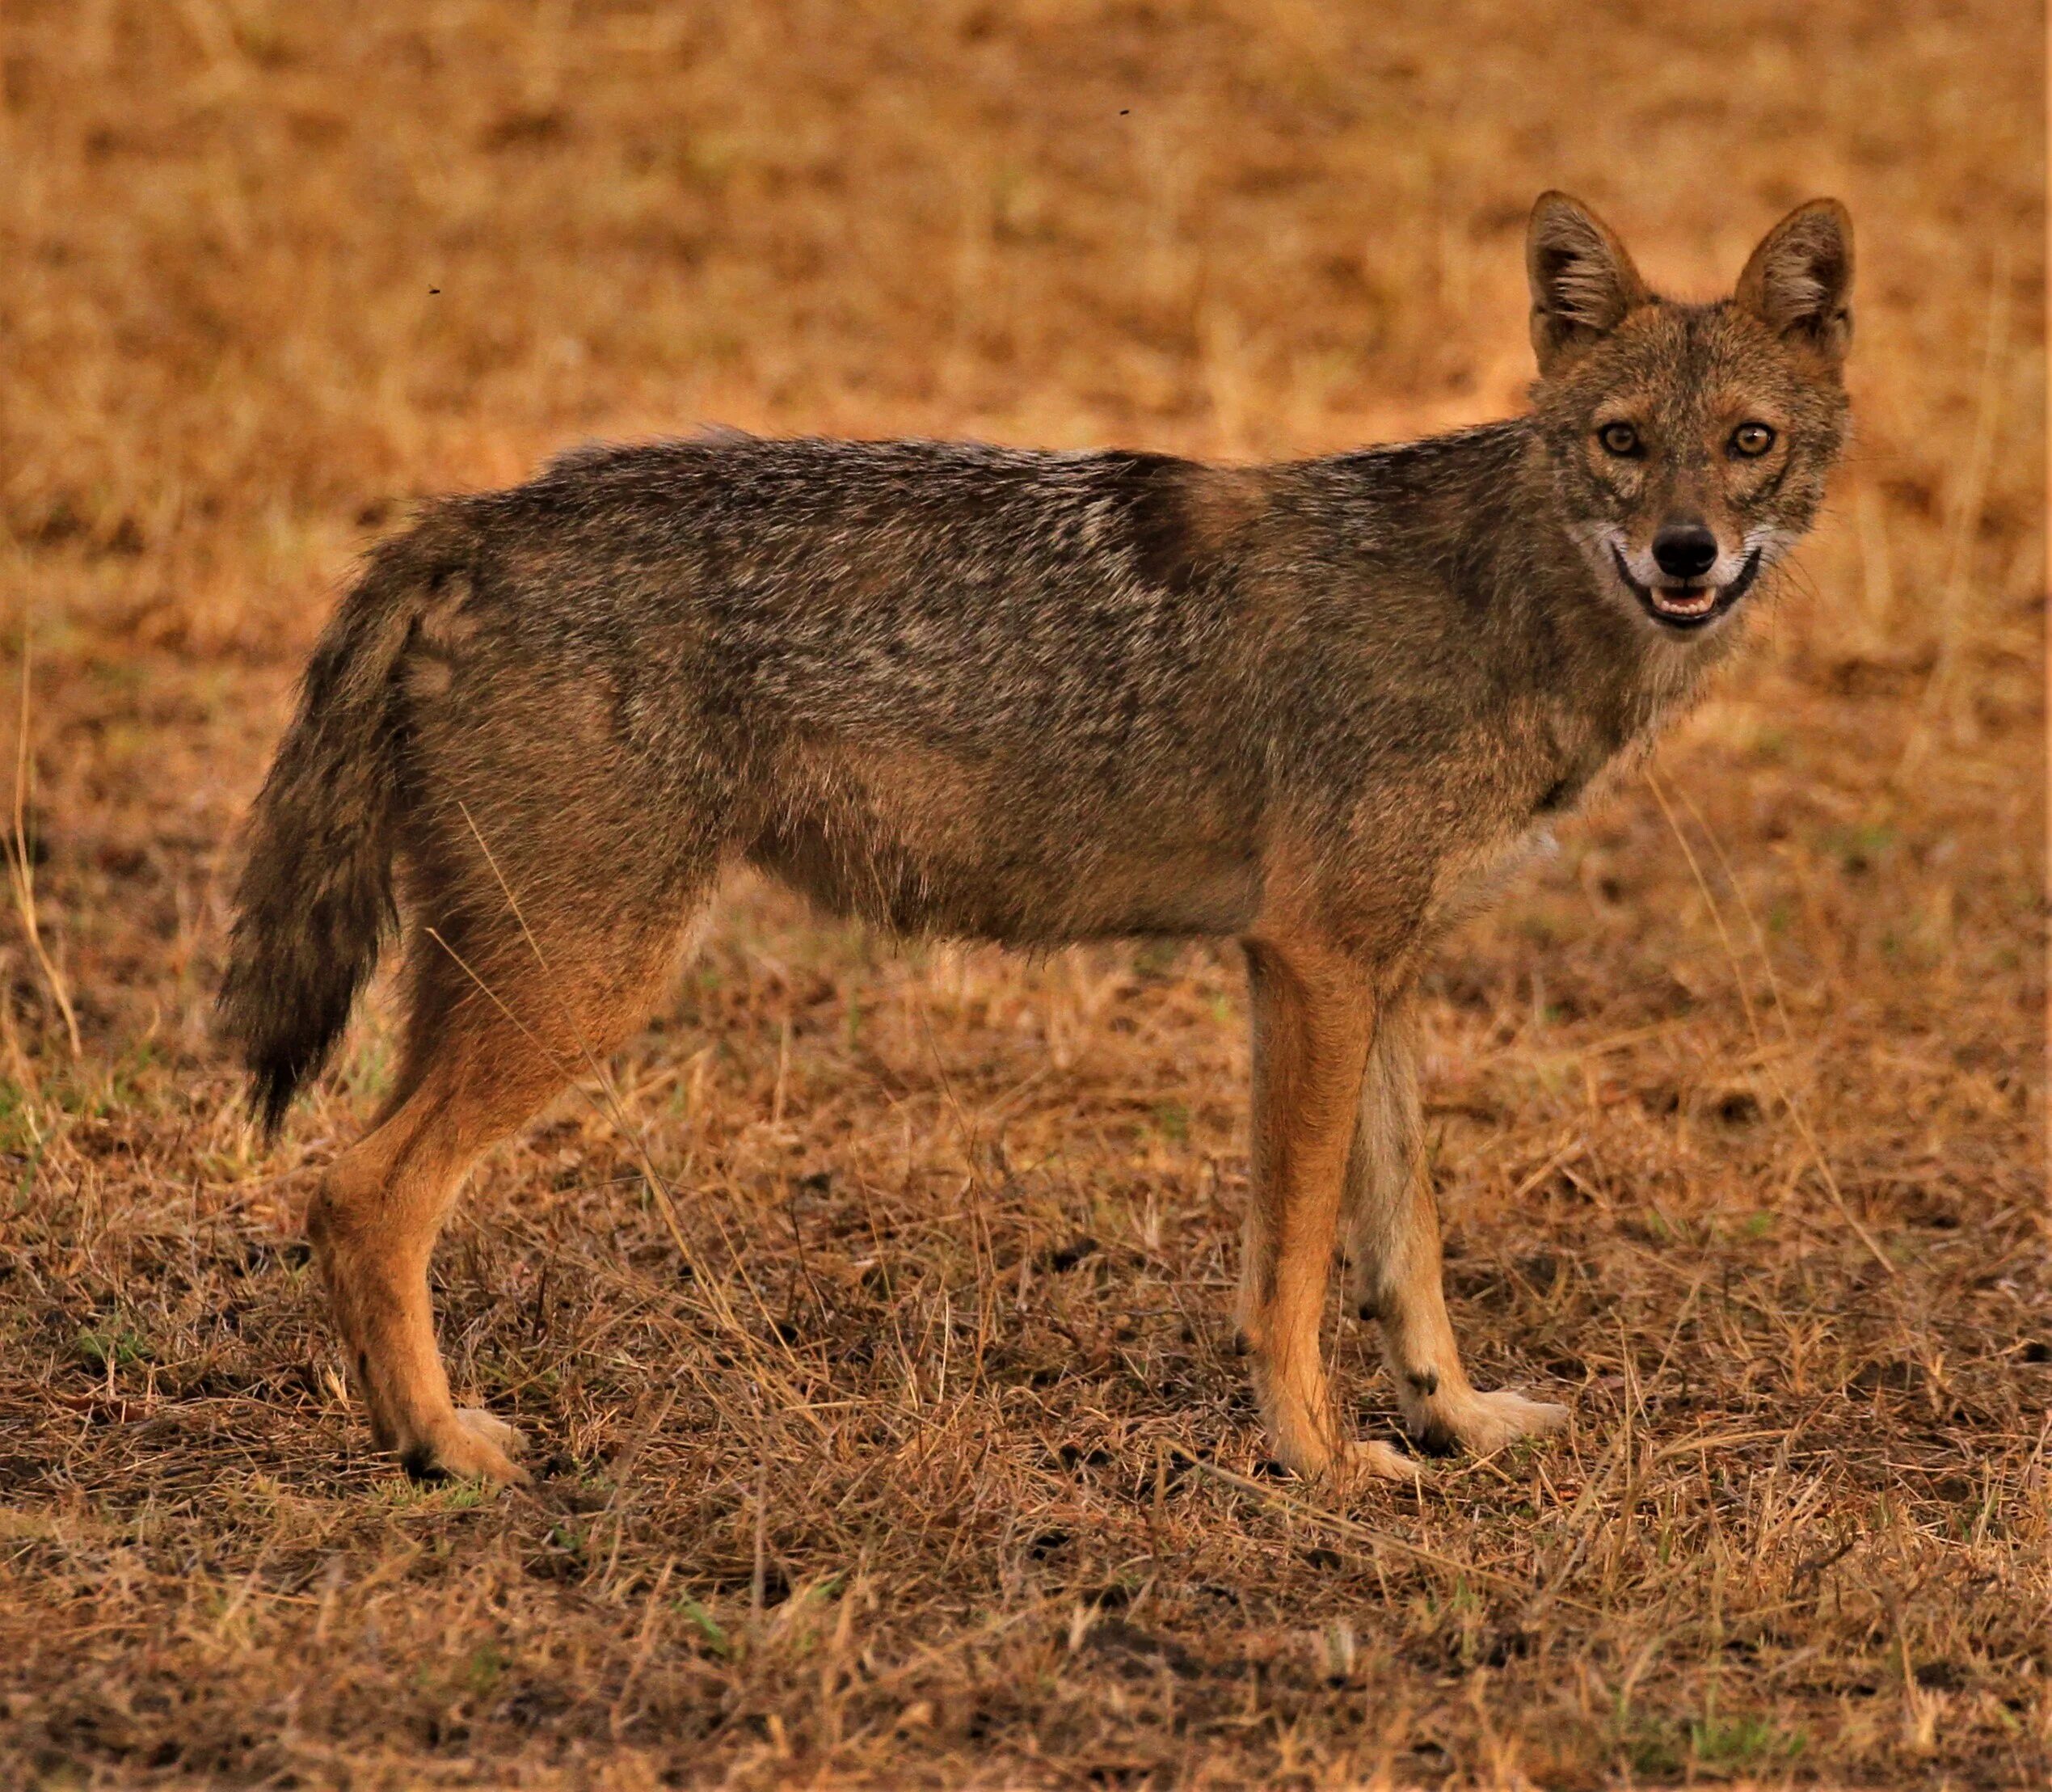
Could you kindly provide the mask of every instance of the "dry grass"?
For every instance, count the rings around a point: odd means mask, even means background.
[[[15,0],[0,12],[0,580],[27,753],[0,1007],[1,1777],[11,1783],[1591,1786],[1678,1780],[2020,1786],[2052,1777],[2052,1300],[2041,1170],[2041,22],[2010,0],[1709,6],[1128,3],[623,5]],[[1565,1386],[1577,1415],[1565,1441],[1326,1511],[1262,1472],[1239,1368],[1221,1347],[1245,1151],[1241,991],[1229,952],[1138,947],[1023,962],[976,951],[905,953],[742,891],[659,1021],[615,1066],[624,1109],[679,1200],[668,1212],[616,1125],[573,1103],[480,1173],[437,1264],[457,1379],[541,1435],[548,1474],[531,1495],[408,1486],[345,1404],[294,1222],[310,1178],[377,1092],[388,1044],[375,1018],[275,1157],[255,1154],[205,1030],[226,843],[348,558],[415,493],[507,480],[568,439],[688,424],[1142,445],[1229,454],[1300,453],[1501,411],[1525,378],[1518,229],[1534,190],[1583,190],[1676,285],[1724,280],[1776,209],[1819,189],[1848,199],[1862,231],[1858,457],[1757,651],[1635,785],[1449,954],[1431,989],[1429,1085],[1458,1319],[1482,1376]],[[1392,1408],[1350,1323],[1332,1346],[1372,1428]]]

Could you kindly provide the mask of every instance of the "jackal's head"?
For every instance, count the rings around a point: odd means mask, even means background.
[[[1708,305],[1670,302],[1647,289],[1619,238],[1586,208],[1562,193],[1547,192],[1535,204],[1527,242],[1532,335],[1540,367],[1535,413],[1550,451],[1565,521],[1605,589],[1664,632],[1711,630],[1810,525],[1844,436],[1847,407],[1840,369],[1851,335],[1852,233],[1848,214],[1835,200],[1814,200],[1788,215],[1755,250],[1730,299]]]

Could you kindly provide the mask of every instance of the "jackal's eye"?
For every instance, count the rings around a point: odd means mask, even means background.
[[[1774,444],[1776,434],[1770,426],[1758,423],[1746,423],[1738,427],[1732,434],[1730,445],[1733,453],[1741,457],[1756,457],[1765,453]]]
[[[1641,441],[1639,433],[1633,424],[1623,422],[1613,422],[1604,426],[1599,432],[1599,440],[1604,449],[1613,456],[1625,457],[1635,455],[1640,451]]]

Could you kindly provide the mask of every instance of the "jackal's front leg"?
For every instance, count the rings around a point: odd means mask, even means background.
[[[1271,1453],[1286,1467],[1306,1477],[1369,1474],[1409,1477],[1414,1469],[1388,1445],[1349,1444],[1334,1411],[1321,1357],[1320,1333],[1340,1209],[1342,1181],[1375,1014],[1364,976],[1342,955],[1313,940],[1287,935],[1247,940],[1254,1029],[1253,1187],[1246,1221],[1240,1308],[1241,1335],[1252,1354],[1255,1389]]]
[[[1414,1005],[1407,993],[1387,1003],[1380,1014],[1362,1086],[1359,1126],[1346,1177],[1349,1299],[1363,1318],[1381,1321],[1386,1361],[1409,1433],[1430,1448],[1445,1450],[1458,1445],[1486,1454],[1521,1437],[1557,1430],[1569,1417],[1566,1407],[1528,1399],[1514,1390],[1478,1391],[1467,1380],[1444,1302],[1439,1219],[1422,1161],[1421,1111],[1416,1080]]]

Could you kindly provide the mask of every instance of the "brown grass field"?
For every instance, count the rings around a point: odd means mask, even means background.
[[[2044,1175],[2044,25],[2015,0],[1334,4],[1333,0],[762,0],[690,6],[558,0],[0,0],[0,723],[18,763],[0,975],[0,1785],[352,1786],[2041,1786],[2052,1782],[2052,1288]],[[443,1334],[457,1383],[539,1436],[537,1486],[502,1496],[407,1483],[348,1403],[297,1221],[313,1176],[376,1098],[390,1035],[374,1010],[275,1153],[259,1150],[207,1025],[236,825],[352,558],[420,495],[508,482],[575,439],[739,426],[1287,457],[1502,414],[1527,380],[1520,230],[1534,192],[1558,183],[1593,200],[1671,287],[1713,292],[1781,210],[1817,191],[1845,198],[1860,230],[1856,455],[1735,675],[1439,966],[1430,985],[1428,1091],[1456,1313],[1480,1378],[1561,1388],[1577,1415],[1566,1439],[1334,1505],[1265,1471],[1229,1333],[1231,1267],[1246,1175],[1244,1001],[1234,951],[1143,944],[1030,959],[887,942],[741,888],[659,1018],[596,1086],[487,1162],[436,1259]],[[1330,1345],[1364,1428],[1388,1436],[1394,1408],[1356,1325],[1335,1319]]]

